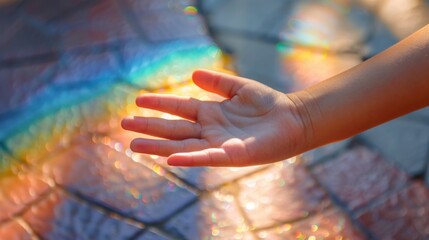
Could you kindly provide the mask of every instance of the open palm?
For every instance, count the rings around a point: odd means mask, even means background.
[[[303,143],[303,125],[299,115],[294,110],[294,104],[287,96],[255,81],[210,71],[200,70],[193,73],[193,80],[200,88],[220,95],[227,98],[221,102],[213,101],[202,101],[190,98],[159,94],[146,94],[136,99],[137,106],[153,109],[182,117],[184,120],[168,120],[159,118],[143,117],[126,118],[121,122],[124,129],[159,137],[163,139],[150,139],[142,138],[134,139],[131,145],[131,149],[136,152],[167,156],[169,165],[184,166],[244,166],[268,163],[284,159],[298,153],[297,144]]]

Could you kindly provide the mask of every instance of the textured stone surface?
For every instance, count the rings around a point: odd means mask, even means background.
[[[343,151],[330,146],[312,155],[315,160],[324,155],[324,161],[311,165],[319,174],[310,174],[304,165],[291,160],[274,165],[245,168],[174,168],[167,165],[164,158],[131,153],[128,142],[141,135],[120,130],[120,119],[127,115],[161,116],[169,119],[173,116],[137,108],[134,103],[135,96],[148,92],[169,93],[205,99],[216,99],[190,84],[191,73],[196,68],[222,68],[223,62],[219,50],[209,36],[198,12],[208,14],[217,43],[230,48],[229,64],[245,76],[254,78],[281,90],[296,89],[321,80],[358,63],[364,58],[385,48],[394,41],[388,29],[368,12],[350,1],[242,0],[112,0],[16,1],[11,4],[0,1],[0,239],[256,239],[362,239],[355,226],[358,220],[363,231],[375,238],[412,232],[424,240],[428,216],[425,202],[428,198],[421,187],[395,194],[410,180],[367,150],[357,150],[352,154],[334,158]],[[411,118],[406,121],[427,124],[427,114]],[[390,222],[395,227],[392,233],[383,234]],[[344,213],[338,210],[338,205],[355,209]],[[204,9],[193,8],[192,4],[202,5]],[[378,213],[389,210],[387,216]],[[349,215],[357,218],[352,221],[348,220]],[[324,184],[318,184],[313,175]],[[405,213],[405,219],[396,220]]]
[[[61,194],[57,193],[52,193],[48,198],[34,205],[27,211],[23,217],[26,222],[30,225],[35,233],[45,239],[95,239],[128,239],[141,229],[125,222],[114,218],[93,208],[93,207],[80,203]]]
[[[334,156],[346,150],[347,146],[350,145],[352,139],[349,139],[345,140],[326,145],[313,150],[307,152],[302,155],[303,160],[307,166],[313,166],[322,162],[325,160],[329,160],[329,158]]]
[[[265,171],[243,179],[239,181],[240,194],[238,200],[244,211],[255,228],[263,228],[284,222],[293,221],[306,217],[315,212],[325,209],[329,204],[326,193],[316,183],[302,165],[295,162],[295,157]]]
[[[361,135],[366,141],[378,149],[385,156],[387,160],[391,161],[409,174],[412,175],[417,175],[423,173],[426,169],[429,157],[429,125],[417,122],[404,121],[401,119],[394,120],[365,132]]]
[[[166,225],[167,229],[173,233],[181,239],[227,239],[231,238],[246,239],[255,239],[252,232],[247,218],[243,216],[242,210],[237,198],[237,195],[239,190],[238,186],[234,184],[230,184],[219,189],[201,198],[199,202],[187,209],[179,215],[171,219]]]
[[[7,29],[6,36],[2,37],[0,44],[0,52],[3,52],[0,56],[0,61],[9,60],[17,58],[22,58],[38,56],[47,54],[51,54],[47,57],[56,58],[57,56],[54,52],[59,48],[58,36],[52,33],[47,31],[43,31],[37,24],[32,24],[28,22],[22,21],[18,21],[16,22],[11,22]],[[31,44],[28,44],[28,39],[31,39]]]
[[[88,6],[89,4],[93,4],[94,1],[88,0],[66,1],[44,0],[35,1],[25,2],[24,6],[22,7],[22,11],[33,18],[40,21],[52,21],[63,17]]]
[[[407,178],[405,174],[386,162],[381,156],[363,147],[356,147],[340,155],[336,158],[324,164],[316,166],[314,170],[314,174],[321,183],[344,204],[351,210],[355,210],[363,207],[389,191],[403,187],[406,182]]]
[[[3,239],[14,240],[31,240],[33,236],[27,231],[16,221],[12,221],[5,223],[0,226],[0,235]]]
[[[406,120],[417,121],[424,123],[427,123],[425,122],[429,121],[429,107],[427,107],[420,110],[418,110],[412,113],[408,114],[403,117],[402,118]]]
[[[0,69],[0,120],[5,113],[19,110],[21,108],[25,105],[30,103],[30,96],[34,96],[41,95],[47,91],[49,83],[50,84],[57,70],[55,62],[44,63],[35,65],[11,68]],[[21,87],[26,85],[26,88]]]
[[[357,239],[366,239],[365,235],[355,228],[347,216],[337,209],[331,209],[300,222],[281,225],[271,229],[260,231],[256,235],[261,239],[277,240],[288,239]]]
[[[140,27],[140,31],[145,34],[144,37],[151,42],[157,42],[161,41],[183,39],[201,36],[205,35],[206,31],[204,26],[201,21],[200,16],[196,15],[190,15],[188,16],[183,14],[183,9],[179,9],[175,11],[167,10],[154,12],[150,12],[142,14],[136,13],[138,20],[141,22]]]
[[[112,52],[103,52],[101,53],[95,53],[74,55],[66,56],[63,61],[59,70],[53,81],[56,87],[72,87],[74,86],[95,84],[98,82],[105,82],[111,80],[118,80],[120,77],[120,70],[119,61]]]
[[[108,206],[125,215],[135,217],[144,222],[156,222],[162,220],[175,211],[194,199],[194,195],[185,189],[178,186],[174,183],[162,177],[162,172],[154,172],[123,154],[119,152],[119,146],[98,145],[87,144],[70,149],[48,161],[46,166],[44,167],[48,174],[52,174],[57,182],[71,191],[85,195],[104,205]]]
[[[271,1],[269,5],[268,3],[256,0],[236,0],[234,1],[225,1],[223,4],[219,5],[215,12],[209,17],[211,24],[217,28],[222,29],[222,28],[235,30],[238,32],[243,31],[257,33],[269,34],[274,33],[277,29],[273,29],[273,25],[281,26],[279,19],[287,12],[288,8],[293,4],[292,1],[287,1],[277,0]]]
[[[107,43],[134,38],[137,34],[132,28],[125,17],[119,2],[114,0],[98,1],[97,4],[92,4],[87,7],[75,12],[74,14],[64,16],[64,17],[50,24],[50,27],[56,30],[55,32],[59,34],[62,40],[61,43],[62,48],[69,49]]]
[[[31,173],[25,173],[23,172],[18,175],[14,177],[11,173],[7,173],[7,177],[3,176],[0,182],[0,206],[2,206],[2,211],[0,211],[0,222],[5,221],[16,216],[18,216],[29,207],[33,204],[46,197],[46,195],[50,193],[50,188],[49,183],[45,180],[39,174]]]
[[[358,216],[358,220],[366,227],[369,229],[374,236],[380,239],[429,239],[429,201],[429,191],[422,183],[418,182],[412,184],[406,188],[389,196],[388,198],[383,200],[371,208],[367,209]]]

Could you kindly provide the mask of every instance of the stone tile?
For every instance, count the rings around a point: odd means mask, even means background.
[[[138,13],[155,12],[161,10],[171,9],[176,10],[183,10],[184,7],[195,4],[193,0],[180,1],[172,0],[144,0],[146,1],[138,0],[126,0],[123,2],[127,3],[130,8],[135,10]]]
[[[30,16],[35,18],[39,20],[45,21],[54,20],[62,17],[68,13],[73,10],[77,10],[86,6],[91,0],[64,1],[47,0],[41,0],[37,1],[24,2],[26,3],[24,5],[21,10]],[[85,5],[82,3],[88,3]]]
[[[363,239],[367,239],[360,231],[356,229],[347,216],[337,209],[333,209],[318,214],[298,222],[281,225],[271,229],[259,231],[256,235],[261,239],[277,240],[288,239]]]
[[[263,41],[245,36],[233,35],[221,32],[215,34],[215,38],[220,47],[233,55],[232,59],[233,59],[234,70],[238,72],[240,76],[245,77],[259,81],[271,87],[280,91],[286,91],[293,79],[290,76],[283,74],[283,66],[280,61],[281,55],[275,43]]]
[[[340,54],[332,53],[319,49],[314,49],[297,46],[286,46],[285,47],[281,46],[279,51],[283,54],[282,58],[283,74],[288,75],[292,83],[287,84],[290,86],[289,91],[296,91],[301,90],[336,75],[353,67],[361,63],[361,56],[355,53],[349,54]]]
[[[55,192],[50,195],[47,199],[40,202],[30,208],[23,217],[37,235],[43,237],[43,239],[127,239],[141,229],[128,223],[124,220],[114,218],[105,213],[101,212],[93,207],[70,198],[62,194]]]
[[[363,44],[367,37],[370,23],[370,14],[366,11],[353,5],[348,1],[303,1],[295,4],[288,22],[284,26],[280,34],[282,41],[277,45],[282,57],[284,75],[288,75],[293,79],[293,83],[289,91],[294,91],[302,89],[340,73],[360,63],[361,59],[360,53],[363,49]]]
[[[0,239],[17,240],[29,240],[33,239],[31,234],[26,231],[16,220],[12,220],[14,221],[7,222],[0,225]]]
[[[371,27],[371,32],[369,37],[369,41],[366,42],[364,46],[365,50],[364,51],[364,57],[367,58],[374,56],[379,53],[380,53],[396,43],[398,40],[398,38],[392,34],[390,30],[382,22],[377,19],[374,19],[374,22]]]
[[[0,61],[9,61],[48,54],[52,58],[58,57],[55,53],[59,46],[59,39],[57,35],[48,32],[38,26],[22,21],[16,21],[18,22],[11,21],[6,30],[6,34],[1,36],[0,45],[0,53],[1,51]],[[31,38],[31,42],[27,41]]]
[[[426,171],[425,180],[426,184],[429,188],[429,164]]]
[[[51,189],[48,183],[40,174],[31,172],[26,172],[23,170],[16,170],[15,167],[9,166],[10,172],[2,173],[2,177],[0,183],[0,210],[0,222],[12,219],[13,217],[18,215],[33,203],[45,197]]]
[[[313,166],[322,162],[330,157],[335,156],[335,155],[340,153],[345,150],[350,144],[352,140],[351,138],[345,140],[329,144],[307,152],[302,155],[303,160],[307,166]]]
[[[164,228],[170,233],[180,239],[202,239],[200,235],[200,229],[196,225],[196,223],[200,222],[200,217],[205,217],[200,215],[201,204],[195,202],[195,204],[187,208],[172,218],[166,223]],[[226,214],[225,212],[221,214]]]
[[[10,4],[12,5],[1,6],[0,9],[0,29],[2,29],[2,35],[0,39],[0,46],[7,43],[16,33],[24,24],[25,26],[25,22],[17,13],[19,9],[19,4]]]
[[[56,70],[56,65],[53,61],[48,63],[45,63],[21,67],[0,69],[0,120],[12,115],[11,114],[7,115],[3,113],[12,111],[16,111],[32,101],[36,96],[42,94],[47,88],[55,74]]]
[[[257,228],[265,228],[285,222],[292,221],[306,217],[315,212],[321,211],[329,206],[330,202],[325,192],[313,179],[309,173],[305,170],[303,165],[296,162],[294,158],[275,165],[262,172],[243,179],[239,181],[240,194],[238,200],[246,215],[252,223],[252,227]]]
[[[426,25],[429,21],[429,5],[423,1],[417,0],[391,0],[387,1],[359,0],[361,4],[372,11],[381,21],[385,23],[392,32],[399,38],[403,38],[416,31],[420,28]]]
[[[81,137],[88,137],[89,133],[94,132],[105,132],[109,129],[119,127],[121,118],[126,115],[127,107],[132,101],[133,105],[137,91],[120,85],[97,85],[89,88],[82,87],[54,89],[40,99],[34,100],[25,112],[5,123],[6,128],[5,132],[0,132],[0,139],[6,135],[5,145],[19,158],[36,165],[49,154],[59,148],[65,148]]]
[[[423,123],[406,121],[400,119],[394,120],[365,132],[361,134],[362,138],[380,151],[387,160],[392,162],[410,175],[417,175],[423,173],[426,169],[429,157],[429,125]]]
[[[16,14],[17,10],[19,9],[20,1],[14,0],[2,0],[0,3],[0,13],[2,16],[6,16],[8,17],[12,15]]]
[[[71,15],[54,22],[50,23],[50,28],[55,29],[58,34],[61,35],[62,47],[66,49],[71,49],[81,47],[90,47],[96,45],[105,44],[135,38],[136,34],[129,24],[122,11],[118,1],[112,0],[108,0],[104,1],[100,1],[96,4],[90,6],[80,11],[76,12]]]
[[[144,36],[144,38],[154,43],[182,39],[192,38],[204,36],[207,34],[205,26],[201,17],[197,15],[186,15],[181,8],[180,11],[176,11],[166,10],[154,12],[150,12],[143,14],[139,14],[137,18],[140,24],[141,30],[140,34]]]
[[[170,239],[166,237],[150,231],[147,232],[138,238],[136,239],[139,240],[168,240]]]
[[[416,121],[424,123],[427,123],[429,120],[429,107],[427,107],[422,109],[421,109],[406,115],[401,118],[402,119],[407,120]]]
[[[85,87],[89,88],[93,84],[99,84],[102,82],[108,82],[114,80],[118,80],[120,77],[120,66],[118,60],[112,52],[106,51],[108,52],[69,55],[62,61],[59,71],[52,83],[59,86],[68,86],[73,87],[86,85]]]
[[[179,237],[179,239],[239,239],[252,240],[257,239],[251,231],[251,227],[246,221],[240,209],[236,195],[238,194],[239,189],[237,185],[231,184],[200,198],[200,201],[180,214],[171,219],[166,225],[167,230],[173,233]]]
[[[314,175],[324,186],[350,210],[355,210],[363,207],[372,202],[376,199],[390,191],[403,187],[407,182],[407,178],[406,174],[398,170],[387,162],[379,155],[364,147],[356,147],[321,165],[316,166],[313,170]]]
[[[155,90],[165,88],[165,86],[180,83],[191,79],[191,74],[195,69],[200,68],[212,69],[220,66],[221,62],[221,52],[210,39],[205,37],[201,38],[165,42],[151,45],[139,43],[125,45],[118,50],[123,62],[123,75],[128,83],[135,85],[138,89]]]
[[[287,12],[287,6],[289,6],[291,1],[274,0],[267,4],[267,2],[255,0],[237,0],[233,1],[224,1],[216,7],[215,11],[211,11],[211,13],[208,17],[210,24],[214,27],[221,30],[226,29],[229,31],[257,33],[260,33],[264,35],[270,34],[274,31],[273,26],[273,21],[280,19],[282,19],[283,15]]]
[[[372,233],[375,238],[382,239],[429,239],[429,190],[420,182],[414,182],[409,186],[391,195],[386,199],[367,209],[357,216],[358,221]]]
[[[15,164],[19,163],[21,161],[19,161],[12,156],[2,148],[3,143],[0,142],[0,174],[6,173],[10,172],[12,166]]]
[[[195,199],[195,196],[187,190],[164,178],[165,173],[157,169],[150,170],[150,169],[128,157],[126,153],[122,152],[122,146],[115,144],[111,144],[107,138],[105,142],[101,144],[87,143],[73,147],[56,155],[46,163],[43,167],[45,174],[52,175],[56,182],[73,192],[77,192],[84,195],[91,200],[107,206],[122,214],[136,218],[146,223],[153,223],[163,220],[176,211]]]
[[[222,7],[222,4],[226,1],[224,0],[205,0],[207,1],[199,2],[199,7],[203,9],[201,10],[209,14],[217,10],[218,7]]]
[[[326,52],[330,51],[343,52],[356,52],[361,49],[363,41],[368,33],[369,27],[372,23],[371,13],[353,4],[349,1],[300,1],[295,4],[287,23],[284,26],[280,34],[282,39],[289,43],[307,47],[320,48]]]

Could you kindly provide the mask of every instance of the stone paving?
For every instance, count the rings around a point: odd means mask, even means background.
[[[133,154],[128,147],[130,140],[139,135],[121,130],[119,124],[121,118],[128,115],[170,116],[134,107],[134,98],[145,91],[171,93],[203,98],[215,98],[191,85],[188,79],[193,69],[203,67],[217,70],[230,69],[284,91],[300,89],[357,64],[381,51],[428,21],[428,6],[424,1],[404,0],[375,1],[211,0],[202,1],[176,0],[103,0],[55,1],[51,0],[19,1],[0,1],[0,166],[0,239],[309,239],[429,239],[429,191],[424,182],[429,185],[429,111],[424,109],[371,130],[351,139],[323,147],[273,165],[242,168],[170,168],[161,157]],[[393,24],[400,15],[400,24]]]

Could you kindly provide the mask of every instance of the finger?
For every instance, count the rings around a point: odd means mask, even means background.
[[[232,98],[240,88],[251,81],[247,79],[225,74],[212,71],[204,70],[198,70],[194,72],[192,77],[195,84],[201,88],[207,91],[212,92],[227,98]]]
[[[181,140],[189,138],[200,138],[201,128],[199,124],[184,120],[168,120],[160,118],[140,117],[132,117],[123,119],[121,124],[124,129],[149,135],[168,139],[177,140]]]
[[[174,154],[168,157],[167,161],[169,165],[176,166],[189,166],[187,167],[194,166],[240,166],[240,164],[233,161],[224,149],[220,148],[210,148],[200,151],[191,152],[185,153],[180,153]]]
[[[177,141],[171,140],[149,139],[137,138],[139,139],[134,139],[131,143],[131,150],[141,153],[157,155],[162,156],[168,156],[175,153],[182,152],[188,152],[197,151],[209,147],[209,144],[205,140],[197,139],[189,139]]]
[[[200,103],[200,101],[196,99],[188,97],[181,97],[172,95],[162,94],[152,94],[148,93],[138,97],[136,101],[137,106],[151,109],[171,114],[191,120],[195,120],[197,118],[198,110]]]

